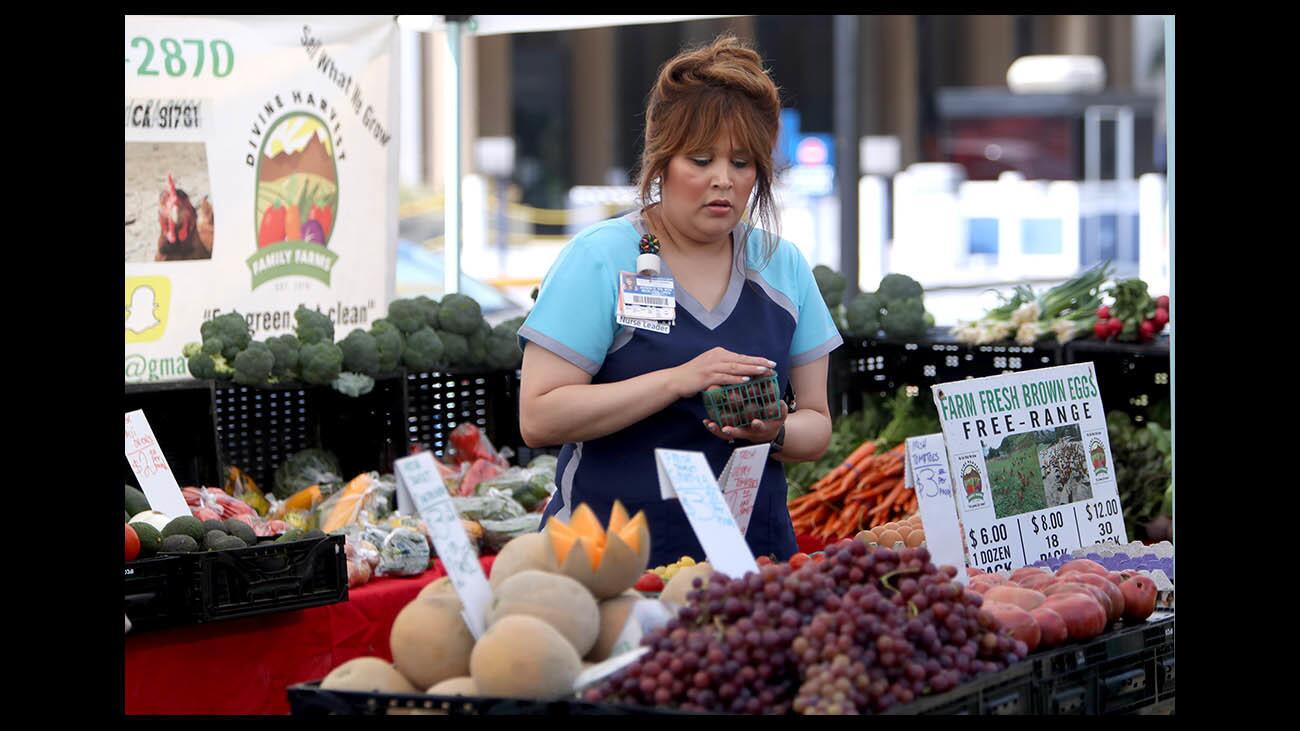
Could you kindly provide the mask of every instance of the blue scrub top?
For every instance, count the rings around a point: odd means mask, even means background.
[[[564,248],[543,281],[534,307],[518,332],[522,347],[527,340],[569,361],[591,375],[593,384],[616,382],[682,364],[715,347],[776,362],[781,394],[786,392],[791,368],[815,361],[843,343],[802,252],[784,238],[769,262],[761,268],[764,232],[743,222],[731,233],[737,258],[745,256],[744,276],[734,266],[725,296],[713,310],[708,310],[679,286],[675,288],[676,322],[667,335],[619,325],[616,321],[618,273],[635,271],[639,242],[646,230],[638,211],[588,227]],[[677,499],[661,499],[654,448],[702,451],[717,476],[734,450],[749,442],[728,443],[710,434],[702,422],[707,417],[701,395],[680,399],[654,415],[608,436],[563,446],[557,465],[557,489],[546,509],[544,521],[555,515],[567,522],[573,508],[585,502],[605,524],[617,498],[631,515],[644,510],[651,538],[651,565],[665,565],[687,555],[702,561],[705,555]],[[786,503],[787,487],[781,463],[768,459],[745,539],[756,556],[772,554],[783,561],[798,550]],[[673,276],[665,261],[661,275]]]

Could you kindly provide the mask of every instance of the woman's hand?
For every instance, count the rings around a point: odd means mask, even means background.
[[[706,418],[704,423],[709,432],[718,437],[729,442],[736,439],[743,439],[756,444],[770,442],[775,439],[781,428],[784,424],[789,413],[786,403],[782,399],[780,403],[780,415],[777,419],[763,420],[755,419],[749,425],[742,427],[735,427],[727,426],[719,428],[718,424]]]
[[[745,382],[754,377],[769,375],[776,364],[766,358],[740,355],[718,346],[671,370],[673,388],[678,398],[689,398],[714,386],[731,385]]]

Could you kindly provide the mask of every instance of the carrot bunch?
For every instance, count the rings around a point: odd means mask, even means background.
[[[808,535],[829,540],[851,537],[863,528],[906,516],[916,511],[916,494],[904,486],[904,445],[900,444],[893,449],[877,454],[875,442],[867,441],[857,448],[846,460],[810,486],[808,493],[789,502],[788,507],[796,534]]]

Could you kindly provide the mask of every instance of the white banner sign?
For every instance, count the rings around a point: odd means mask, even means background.
[[[1103,408],[1091,362],[937,385],[932,387],[941,422],[951,470],[957,486],[957,503],[972,566],[985,570],[1008,570],[1066,553],[1075,548],[1108,542],[1127,543]]]
[[[397,230],[398,31],[393,15],[286,18],[282,16],[126,16],[125,34],[125,381],[138,382],[190,378],[181,350],[185,343],[199,341],[201,322],[234,310],[246,316],[257,340],[294,330],[293,311],[301,304],[328,314],[336,324],[336,339],[383,316],[393,288]]]

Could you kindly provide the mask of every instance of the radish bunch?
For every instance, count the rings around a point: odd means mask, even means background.
[[[1148,293],[1146,283],[1139,279],[1118,281],[1111,292],[1114,298],[1114,304],[1100,306],[1097,311],[1097,320],[1093,329],[1095,337],[1104,340],[1116,339],[1123,342],[1150,342],[1164,330],[1169,320],[1169,297],[1163,295],[1153,300]]]

